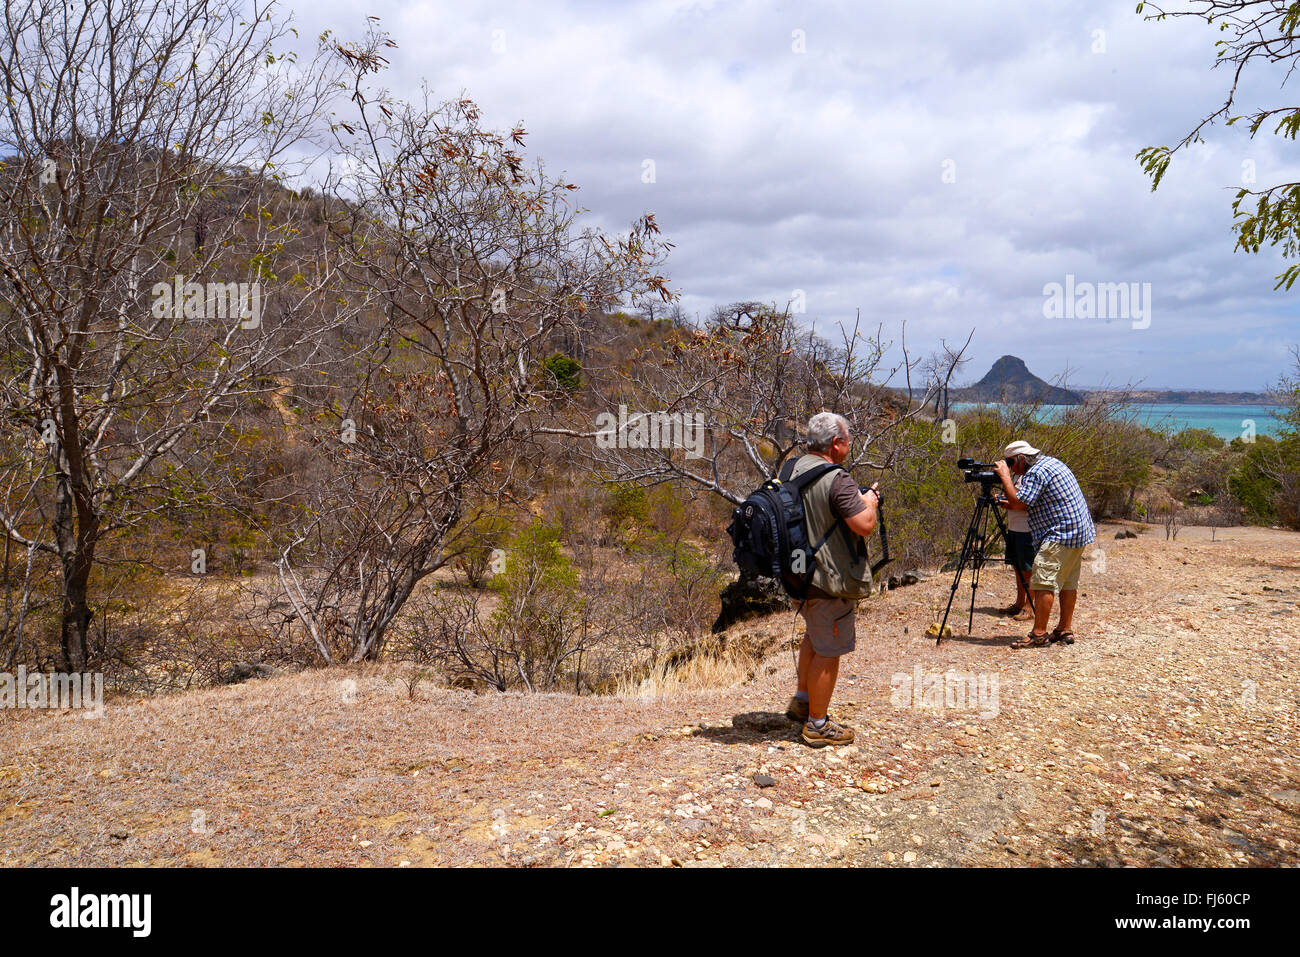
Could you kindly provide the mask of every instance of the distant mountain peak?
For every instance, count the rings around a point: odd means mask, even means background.
[[[953,391],[953,398],[959,401],[976,402],[1041,402],[1047,404],[1072,405],[1081,403],[1084,399],[1079,393],[1054,386],[1032,373],[1022,359],[1013,355],[1004,355],[995,361],[983,378],[973,385]]]

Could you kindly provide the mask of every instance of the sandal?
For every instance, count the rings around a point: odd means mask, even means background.
[[[1068,645],[1073,644],[1075,640],[1073,631],[1061,631],[1058,627],[1052,630],[1049,641],[1054,642],[1061,641]]]
[[[1031,631],[1027,637],[1013,641],[1009,648],[1018,649],[1046,646],[1051,639],[1050,634],[1036,635]]]
[[[1024,605],[1013,604],[1001,609],[1000,614],[1007,617],[1015,617],[1027,607]]]

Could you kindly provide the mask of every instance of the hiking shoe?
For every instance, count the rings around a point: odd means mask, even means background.
[[[809,717],[809,703],[792,696],[785,712],[787,718],[794,722],[803,723],[807,722]]]
[[[813,747],[822,747],[828,745],[848,745],[854,741],[854,733],[852,729],[840,725],[829,717],[819,731],[810,720],[805,722],[801,737],[804,742]]]
[[[1051,634],[1046,633],[1039,635],[1031,631],[1027,637],[1012,642],[1009,646],[1012,649],[1034,648],[1047,646],[1052,640]]]

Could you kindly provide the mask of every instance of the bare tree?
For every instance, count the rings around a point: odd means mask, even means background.
[[[1185,518],[1181,504],[1172,501],[1158,512],[1158,517],[1166,532],[1166,540],[1176,540],[1178,534],[1185,522]]]
[[[969,360],[964,354],[975,334],[973,329],[964,344],[959,348],[952,347],[945,340],[941,340],[940,348],[927,357],[921,367],[922,375],[930,390],[934,392],[935,423],[942,422],[950,418],[950,406],[949,395],[953,378]]]
[[[574,448],[622,481],[645,486],[667,481],[739,504],[751,488],[771,477],[799,444],[801,427],[813,413],[827,408],[845,414],[855,439],[854,453],[846,467],[886,470],[912,449],[900,426],[921,416],[942,382],[951,378],[951,368],[942,380],[918,375],[920,361],[910,356],[903,331],[899,358],[888,366],[884,359],[891,344],[882,339],[880,329],[866,336],[857,320],[852,329],[840,328],[839,342],[832,344],[801,327],[789,311],[745,301],[716,309],[705,329],[680,329],[665,347],[651,346],[631,361],[603,370],[587,367],[602,415],[632,409],[614,430],[597,422],[550,425],[541,431],[582,440]],[[950,363],[959,364],[963,350],[947,350]]]
[[[290,283],[275,276],[277,257],[296,232],[290,212],[273,202],[289,160],[311,145],[311,130],[335,93],[322,55],[302,66],[276,48],[289,28],[271,16],[273,4],[230,0],[75,0],[66,4],[5,3],[0,61],[7,96],[0,108],[0,203],[0,415],[6,427],[31,438],[26,454],[7,461],[5,480],[23,491],[0,503],[0,528],[18,546],[55,556],[61,570],[61,665],[78,671],[86,664],[90,574],[103,538],[134,525],[179,487],[192,494],[214,478],[209,454],[240,404],[274,387],[273,374],[286,365],[310,365],[326,331],[343,322],[343,310],[319,293],[330,281],[329,267]]]
[[[577,186],[548,177],[540,163],[530,171],[518,151],[526,132],[517,126],[506,138],[484,127],[472,101],[402,103],[372,88],[368,75],[384,69],[381,51],[395,44],[374,26],[363,44],[336,48],[350,70],[355,116],[337,123],[343,172],[328,190],[346,202],[346,213],[332,223],[342,269],[356,298],[382,323],[379,339],[358,360],[352,380],[341,380],[337,403],[320,411],[317,453],[325,479],[310,492],[307,507],[284,530],[278,558],[282,582],[321,659],[354,661],[378,657],[390,627],[417,584],[455,556],[465,530],[531,478],[518,456],[532,431],[536,410],[558,396],[554,378],[538,365],[554,331],[638,288],[668,292],[653,270],[663,253],[653,216],[645,216],[622,238],[577,230],[569,195]]]

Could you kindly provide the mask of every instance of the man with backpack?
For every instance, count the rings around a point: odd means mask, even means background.
[[[789,719],[803,722],[802,740],[811,746],[846,745],[854,741],[854,732],[829,718],[828,707],[837,680],[840,656],[855,649],[855,601],[870,594],[873,579],[863,540],[876,528],[879,498],[876,482],[864,495],[843,465],[852,446],[846,418],[826,411],[815,414],[808,423],[806,441],[807,453],[781,472],[786,482],[829,463],[833,466],[801,489],[808,541],[813,545],[814,564],[799,611],[807,627],[799,654],[797,691],[786,709]]]

